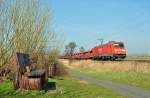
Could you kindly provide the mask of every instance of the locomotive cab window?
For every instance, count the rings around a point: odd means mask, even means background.
[[[121,44],[115,44],[113,45],[117,48],[124,48],[124,45],[120,43]]]

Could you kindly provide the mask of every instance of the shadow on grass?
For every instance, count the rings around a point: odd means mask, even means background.
[[[46,92],[51,91],[55,91],[56,89],[56,82],[47,82],[45,88],[43,90]]]

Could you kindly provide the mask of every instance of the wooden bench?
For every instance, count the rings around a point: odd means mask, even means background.
[[[13,83],[14,84],[14,88],[17,89],[33,90],[42,90],[44,87],[46,79],[45,72],[45,70],[41,69],[32,69],[31,64],[29,57],[29,55],[24,53],[16,53],[16,60],[17,64],[16,71]]]

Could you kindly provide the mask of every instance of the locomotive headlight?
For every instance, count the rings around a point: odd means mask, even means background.
[[[113,50],[116,52],[118,52],[118,50]]]
[[[124,52],[125,52],[125,49],[121,50]]]

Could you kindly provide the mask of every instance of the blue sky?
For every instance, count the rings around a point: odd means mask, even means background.
[[[121,41],[125,42],[125,44],[128,54],[141,54],[146,53],[150,54],[150,0],[48,0],[44,2],[53,9],[52,10],[54,26],[55,31],[62,33],[63,33],[65,40],[66,45],[69,41],[74,41],[77,43],[78,47],[83,46],[88,50],[89,49],[95,46],[98,42],[97,38],[103,38],[105,43],[109,41]]]

